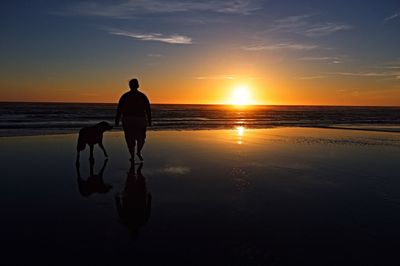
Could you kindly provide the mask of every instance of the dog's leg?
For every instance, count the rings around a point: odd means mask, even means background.
[[[80,157],[80,152],[85,149],[86,145],[86,142],[83,137],[81,132],[82,130],[79,133],[78,140],[76,148],[77,152],[77,157],[76,162],[77,166],[80,162],[79,163]]]
[[[102,169],[100,171],[99,176],[102,177],[103,175],[103,173],[106,167],[108,160],[109,159],[105,159],[104,163],[103,164]]]
[[[103,150],[105,157],[108,157],[108,155],[102,143],[103,142],[99,142],[99,145],[102,150]]]
[[[92,143],[90,146],[90,155],[89,159],[90,161],[94,161],[93,150],[94,150],[94,146]]]

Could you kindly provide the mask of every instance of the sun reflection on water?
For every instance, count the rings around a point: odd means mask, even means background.
[[[243,126],[238,126],[237,128],[236,126],[237,134],[237,141],[236,143],[240,145],[243,144],[243,140],[245,127]]]

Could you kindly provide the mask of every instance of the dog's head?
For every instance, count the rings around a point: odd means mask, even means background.
[[[96,126],[100,129],[101,129],[102,132],[111,130],[114,127],[108,123],[109,122],[104,121],[99,123]]]

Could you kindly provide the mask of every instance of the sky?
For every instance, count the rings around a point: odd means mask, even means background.
[[[147,94],[152,103],[175,103],[222,104],[231,103],[235,87],[247,88],[248,102],[253,104],[300,105],[351,105],[400,106],[400,1],[396,0],[329,0],[231,0],[221,1],[213,0],[195,1],[171,0],[59,1],[42,0],[28,1],[16,1],[2,2],[0,24],[1,31],[0,54],[0,101],[83,102],[117,102],[121,94],[128,90],[128,83],[131,78],[138,78],[143,92]]]

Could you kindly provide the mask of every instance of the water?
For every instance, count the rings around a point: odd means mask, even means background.
[[[356,128],[392,131],[400,131],[400,107],[346,107],[324,106],[264,106],[236,107],[220,105],[182,105],[158,104],[152,105],[153,117],[153,130],[220,129],[227,129],[242,126],[248,128],[265,128],[287,126]],[[74,132],[85,126],[92,125],[101,121],[106,121],[113,123],[115,115],[116,105],[112,104],[51,103],[0,103],[0,136],[36,135],[69,133]]]
[[[81,156],[81,166],[75,167],[76,135],[64,135],[29,138],[1,138],[0,143],[1,181],[0,194],[2,254],[1,265],[230,265],[271,265],[275,266],[302,265],[354,265],[399,265],[398,246],[400,239],[400,189],[399,168],[400,140],[396,134],[377,132],[365,132],[303,128],[274,128],[276,129],[244,130],[240,137],[239,130],[213,130],[149,132],[144,152],[145,159],[140,178],[129,174],[131,167],[125,141],[119,132],[107,133],[105,144],[111,158],[107,162],[99,148],[95,147],[95,162],[88,161],[88,150]],[[117,205],[116,196],[125,197],[123,206]],[[104,189],[106,185],[113,187],[106,194]],[[148,192],[152,196],[151,207],[148,203]],[[96,192],[90,196],[82,191]]]

